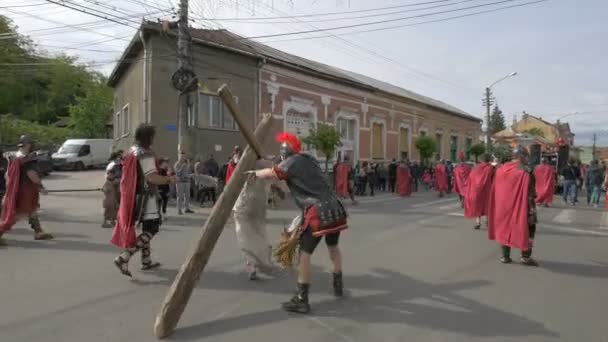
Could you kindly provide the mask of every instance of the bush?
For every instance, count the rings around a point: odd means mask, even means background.
[[[0,116],[0,137],[2,145],[15,146],[18,144],[19,138],[22,135],[28,135],[35,139],[39,145],[51,145],[63,143],[70,135],[70,130],[66,128],[61,128],[37,124],[29,121],[18,119],[11,115]]]

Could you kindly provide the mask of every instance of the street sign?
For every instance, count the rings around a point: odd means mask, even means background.
[[[168,124],[164,126],[165,128],[165,130],[172,132],[176,132],[177,130],[177,126],[172,124]]]

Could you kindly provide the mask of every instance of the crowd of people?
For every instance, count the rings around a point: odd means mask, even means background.
[[[382,163],[362,162],[353,167],[347,157],[334,165],[333,185],[322,172],[318,162],[314,157],[301,152],[301,141],[289,132],[276,136],[280,146],[280,158],[273,160],[258,159],[253,170],[244,171],[248,178],[233,209],[239,246],[247,258],[246,266],[251,280],[257,279],[257,271],[269,270],[272,247],[265,230],[266,212],[268,207],[267,186],[272,181],[285,183],[300,212],[284,235],[286,239],[284,246],[299,246],[297,261],[297,293],[282,306],[286,311],[304,313],[310,312],[309,293],[312,278],[311,257],[321,240],[325,240],[332,265],[332,286],[335,297],[343,296],[342,255],[339,246],[340,233],[347,228],[347,212],[340,199],[349,198],[355,203],[355,196],[374,195],[376,191],[388,191],[407,198],[419,189],[421,183],[427,191],[433,189],[441,197],[450,192],[457,194],[466,218],[475,219],[474,230],[481,229],[483,217],[487,217],[488,238],[501,246],[501,263],[511,263],[511,248],[521,250],[520,264],[528,266],[539,266],[532,256],[537,220],[537,205],[551,206],[559,179],[563,189],[561,195],[567,204],[576,205],[580,187],[587,189],[587,204],[597,206],[608,183],[607,167],[594,160],[590,166],[579,165],[572,159],[558,171],[545,158],[539,166],[532,167],[529,162],[530,156],[526,148],[519,146],[513,149],[510,159],[500,161],[486,153],[477,164],[467,163],[461,151],[458,163],[441,160],[429,166],[407,160],[393,161],[386,167]],[[242,156],[242,150],[237,146],[228,160],[220,167],[211,154],[204,162],[200,157],[194,161],[182,152],[173,166],[167,158],[158,158],[152,149],[155,135],[155,127],[143,124],[135,130],[135,144],[128,150],[113,153],[106,169],[103,206],[104,210],[103,227],[113,227],[111,243],[121,249],[113,263],[122,275],[132,277],[128,263],[136,253],[140,253],[142,271],[153,270],[161,265],[151,256],[151,243],[166,218],[168,198],[175,197],[177,215],[191,214],[191,197],[202,204],[207,200],[215,202],[216,196],[233,177]],[[36,240],[53,239],[53,235],[43,230],[38,217],[39,195],[47,193],[36,167],[34,152],[35,141],[27,136],[21,136],[18,153],[9,160],[0,157],[0,169],[7,173],[2,184],[4,191],[0,224],[0,239],[19,219],[28,219]],[[294,255],[288,249],[284,249],[288,256]]]

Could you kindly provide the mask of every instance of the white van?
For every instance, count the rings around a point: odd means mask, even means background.
[[[57,152],[52,155],[53,164],[54,168],[61,169],[83,170],[88,168],[105,167],[112,151],[113,139],[67,139]]]

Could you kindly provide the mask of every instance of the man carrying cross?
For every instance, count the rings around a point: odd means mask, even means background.
[[[282,161],[277,166],[256,171],[250,171],[260,178],[285,180],[288,186],[297,206],[302,210],[301,220],[298,232],[299,236],[300,252],[298,271],[298,292],[291,300],[283,304],[283,308],[287,311],[307,314],[310,310],[308,295],[311,279],[311,256],[320,241],[324,236],[333,265],[333,283],[334,295],[338,297],[343,296],[342,265],[342,257],[338,244],[340,231],[347,228],[347,213],[332,187],[327,182],[316,159],[306,154],[301,153],[301,143],[295,135],[288,133],[282,133],[277,136],[277,141],[281,143],[280,152]]]

